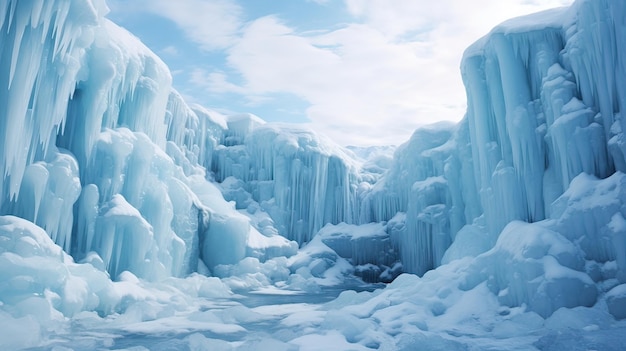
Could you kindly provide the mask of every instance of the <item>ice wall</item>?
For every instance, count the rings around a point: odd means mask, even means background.
[[[3,213],[14,213],[46,226],[60,245],[67,247],[69,243],[68,227],[72,225],[72,204],[75,200],[78,168],[73,156],[61,153],[54,147],[55,137],[67,120],[68,101],[74,90],[76,82],[84,72],[81,64],[85,57],[87,48],[93,40],[95,26],[99,20],[98,10],[102,10],[104,3],[71,2],[67,1],[29,2],[3,1],[0,5],[0,21],[2,49],[0,49],[0,84],[4,89],[0,97],[0,166],[2,170],[2,194],[0,204]],[[24,187],[24,202],[19,202],[19,194]],[[51,205],[55,208],[44,208]]]
[[[246,252],[249,223],[240,217],[232,206],[224,201],[217,190],[203,196],[212,185],[205,179],[206,169],[211,167],[214,151],[223,140],[227,126],[223,116],[198,106],[189,107],[171,86],[171,75],[166,65],[134,36],[103,17],[108,10],[103,0],[3,1],[0,5],[0,84],[7,92],[0,94],[0,163],[3,177],[0,204],[1,213],[20,216],[42,227],[54,241],[77,260],[92,260],[95,251],[113,279],[127,269],[140,277],[155,280],[170,276],[184,275],[198,270],[198,265],[228,263],[240,256],[222,257],[229,252]],[[216,245],[214,232],[223,224],[220,234],[233,239]]]
[[[226,121],[226,117],[217,112],[205,108],[197,104],[187,105],[180,94],[174,90],[169,95],[165,121],[167,125],[167,140],[174,144],[169,147],[174,147],[180,148],[183,152],[182,156],[189,161],[190,165],[199,165],[210,171],[212,165],[215,148],[224,142],[224,134],[228,127]],[[184,167],[186,175],[192,173],[188,166]],[[183,161],[179,157],[178,162]]]
[[[360,222],[389,221],[393,232],[389,233],[399,251],[404,271],[422,274],[439,265],[446,250],[455,238],[455,234],[466,224],[471,222],[482,214],[482,206],[475,187],[467,120],[457,125],[443,123],[427,126],[417,130],[408,142],[400,146],[396,151],[393,164],[389,170],[371,189],[362,194],[360,206]]]
[[[43,159],[58,132],[66,121],[68,101],[74,90],[76,82],[84,72],[81,64],[87,48],[93,40],[94,32],[93,28],[98,22],[98,11],[102,11],[105,2],[72,2],[66,1],[28,2],[4,1],[0,6],[0,23],[2,48],[0,52],[0,83],[4,90],[0,97],[0,108],[2,140],[0,144],[0,162],[3,176],[2,207],[6,209],[7,203],[16,198],[27,165]]]
[[[491,207],[485,207],[486,215],[494,218],[502,203],[493,199],[509,189],[499,189],[491,176],[498,167],[511,169],[508,181],[518,184],[519,193],[504,208],[518,207],[507,212],[505,220],[518,219],[537,221],[550,216],[550,204],[567,189],[574,177],[583,172],[604,179],[616,170],[623,170],[624,156],[621,143],[622,112],[625,102],[623,33],[626,26],[623,20],[626,10],[622,3],[610,1],[579,1],[569,9],[554,10],[526,18],[512,20],[503,24],[466,51],[462,66],[463,77],[468,91],[468,119],[470,123],[477,184],[484,204],[493,203]],[[490,230],[501,230],[502,223],[492,223]]]
[[[400,242],[402,261],[407,271],[421,274],[441,263],[445,252],[465,225],[472,225],[462,233],[487,232],[480,245],[467,245],[468,253],[492,247],[503,228],[513,220],[535,222],[550,218],[560,218],[553,204],[569,187],[572,181],[582,172],[603,179],[626,168],[623,130],[624,124],[623,112],[626,102],[626,59],[625,54],[626,6],[620,2],[604,0],[580,0],[570,8],[562,8],[507,21],[466,50],[461,66],[462,75],[467,91],[468,107],[465,119],[456,127],[430,126],[417,131],[409,142],[398,149],[392,169],[365,196],[361,209],[361,221],[390,220],[397,212],[406,213],[404,232],[396,236]],[[589,254],[602,244],[591,238],[593,242],[585,249]],[[611,260],[623,247],[618,247],[600,260]],[[560,234],[574,229],[575,224],[561,225]],[[588,233],[605,229],[587,224]],[[561,222],[574,221],[571,216]]]
[[[242,181],[244,189],[261,208],[270,214],[279,232],[284,236],[301,244],[309,242],[315,233],[327,223],[354,223],[357,219],[357,188],[359,181],[356,164],[344,150],[325,138],[307,129],[293,126],[260,123],[257,116],[242,115],[229,122],[229,127],[226,146],[218,147],[214,169],[217,180],[222,181],[229,177]],[[249,207],[249,202],[239,201],[238,206]]]
[[[0,86],[6,87],[8,93],[0,95],[1,164],[3,179],[0,197],[0,214],[20,216],[42,227],[57,244],[79,261],[93,258],[93,253],[99,254],[107,271],[114,279],[125,270],[152,280],[182,275],[223,264],[231,264],[251,253],[261,257],[275,253],[293,253],[292,242],[272,238],[277,230],[263,230],[263,238],[250,239],[250,220],[236,211],[211,182],[214,175],[220,181],[232,176],[244,182],[244,192],[268,213],[281,234],[302,243],[307,242],[325,223],[354,222],[356,218],[356,189],[358,182],[355,167],[343,151],[310,131],[279,127],[262,127],[265,122],[250,114],[226,117],[201,106],[188,104],[171,86],[171,75],[165,64],[136,38],[104,17],[108,11],[104,0],[61,0],[30,2],[10,0],[0,4]]]

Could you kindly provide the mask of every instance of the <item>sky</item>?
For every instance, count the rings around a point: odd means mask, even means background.
[[[459,68],[464,49],[506,19],[547,9],[571,4],[571,0],[267,0],[107,0],[110,10],[108,17],[138,37],[171,68],[174,86],[187,100],[226,114],[252,113],[269,122],[301,123],[328,136],[343,146],[399,145],[407,140],[416,128],[439,121],[459,121],[465,113],[466,99]]]

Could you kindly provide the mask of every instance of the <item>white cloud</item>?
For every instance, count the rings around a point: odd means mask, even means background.
[[[428,0],[396,1],[378,0],[345,0],[348,10],[355,16],[362,19],[371,26],[392,37],[416,31],[424,31],[436,32],[439,27],[444,26],[454,27],[463,30],[456,33],[460,37],[473,37],[484,34],[497,24],[510,18],[564,5],[570,4],[573,0],[477,0],[470,1],[456,0],[440,0],[435,2]]]
[[[456,0],[428,1],[346,0],[347,9],[360,21],[334,31],[298,33],[271,16],[255,20],[245,28],[240,41],[229,50],[229,64],[243,76],[245,83],[237,88],[250,94],[259,95],[276,92],[291,92],[312,104],[306,113],[314,128],[323,132],[344,144],[365,144],[398,143],[407,139],[416,127],[439,120],[458,120],[463,116],[465,107],[465,94],[458,69],[464,48],[502,21],[515,16],[569,3],[571,0],[546,0],[541,3],[509,0],[480,0],[469,2]],[[220,77],[220,84],[226,87],[227,77]]]
[[[258,19],[247,26],[239,42],[229,50],[228,63],[241,73],[246,80],[248,88],[256,92],[289,92],[306,98],[318,90],[326,87],[327,79],[326,74],[331,73],[328,69],[340,64],[340,57],[332,51],[312,46],[310,38],[297,35],[288,27],[279,22],[277,18],[270,16]]]
[[[246,28],[241,39],[229,52],[229,64],[244,76],[245,84],[237,88],[227,82],[226,77],[213,75],[213,88],[219,87],[225,90],[245,92],[249,95],[261,95],[265,93],[290,92],[309,102],[311,106],[307,111],[307,116],[312,122],[312,127],[319,130],[344,144],[398,143],[405,140],[417,126],[443,119],[458,119],[463,113],[464,94],[462,88],[455,92],[450,91],[451,77],[459,77],[457,68],[452,76],[440,67],[432,64],[432,44],[415,42],[392,43],[381,33],[368,25],[354,24],[339,30],[311,36],[299,35],[273,17],[265,17],[255,21]]]
[[[237,33],[243,23],[241,18],[242,10],[235,0],[179,0],[175,1],[169,0],[142,0],[146,10],[150,11],[174,22],[184,31],[188,38],[197,44],[202,48],[209,51],[214,50],[224,49],[232,45],[237,38]]]
[[[217,93],[229,93],[246,94],[245,89],[227,81],[227,75],[220,71],[209,72],[202,68],[195,68],[191,73],[189,81],[197,87],[201,87],[210,92]]]
[[[346,8],[354,20],[332,30],[321,28],[301,33],[286,25],[277,16],[265,16],[246,23],[242,19],[243,9],[233,0],[142,0],[150,11],[172,20],[196,43],[206,50],[226,50],[229,68],[200,68],[192,71],[190,84],[210,94],[238,94],[250,105],[264,103],[273,93],[291,93],[311,104],[306,113],[313,127],[343,144],[398,144],[406,140],[416,127],[439,120],[458,120],[464,115],[465,95],[458,66],[464,49],[499,23],[509,18],[553,7],[570,4],[572,0],[449,0],[431,1],[345,0]],[[226,72],[237,73],[237,84]],[[324,3],[328,0],[306,0]]]
[[[163,54],[171,56],[177,56],[179,53],[178,49],[175,46],[171,45],[160,50],[160,53]]]
[[[191,84],[195,87],[203,90],[210,94],[227,94],[231,93],[241,95],[243,98],[243,105],[251,107],[267,102],[272,99],[262,94],[258,93],[249,88],[237,85],[228,81],[228,76],[223,72],[218,70],[212,71],[197,67],[191,71],[189,82]]]

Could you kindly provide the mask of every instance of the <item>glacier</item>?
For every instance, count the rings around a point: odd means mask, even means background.
[[[134,36],[105,17],[108,10],[104,0],[5,1],[0,3],[0,165],[3,179],[0,202],[0,348],[40,350],[142,349],[287,350],[323,350],[502,349],[521,350],[620,349],[626,342],[626,148],[624,138],[626,98],[626,4],[609,0],[577,0],[572,6],[505,21],[467,49],[460,66],[468,101],[467,113],[459,124],[443,122],[420,128],[400,147],[344,148],[305,126],[269,123],[252,114],[227,115],[187,102],[173,87],[169,68]]]

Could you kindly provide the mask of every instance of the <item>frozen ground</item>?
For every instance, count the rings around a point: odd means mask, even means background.
[[[52,348],[79,350],[112,349],[163,350],[294,350],[299,349],[296,335],[303,334],[304,329],[311,329],[321,322],[320,318],[324,312],[324,304],[333,299],[341,292],[341,288],[326,288],[316,293],[308,293],[284,291],[268,288],[257,291],[234,295],[229,298],[195,299],[189,310],[165,313],[153,319],[136,312],[134,316],[121,315],[108,317],[103,319],[95,316],[81,316],[53,335],[46,345],[30,350],[48,350]],[[334,349],[325,341],[320,345],[320,349]],[[373,289],[373,286],[364,286],[360,289]]]
[[[187,302],[183,310],[175,301],[132,304],[126,312],[102,318],[93,313],[82,313],[69,320],[56,324],[52,333],[38,346],[27,350],[274,350],[561,350],[621,350],[626,341],[626,322],[610,322],[606,312],[599,308],[561,309],[545,321],[536,314],[498,307],[495,302],[483,301],[490,294],[479,287],[452,306],[446,306],[444,302],[432,297],[425,299],[408,296],[420,292],[418,279],[413,276],[402,276],[387,289],[370,291],[375,286],[360,286],[362,292],[342,291],[345,287],[325,288],[316,293],[301,293],[267,289],[239,294],[223,298],[197,298]],[[495,316],[492,309],[499,309]]]

